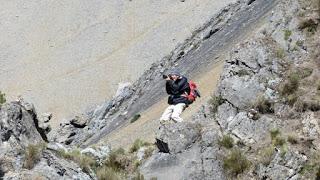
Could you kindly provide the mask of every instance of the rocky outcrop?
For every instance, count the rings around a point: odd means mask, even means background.
[[[97,142],[104,136],[129,121],[133,116],[146,109],[161,99],[165,94],[163,87],[162,75],[173,69],[177,69],[187,76],[191,76],[197,73],[199,69],[203,69],[215,62],[219,54],[216,52],[222,52],[231,46],[234,41],[238,40],[239,36],[244,35],[246,31],[250,29],[250,25],[255,23],[268,12],[274,5],[277,1],[257,1],[249,4],[247,0],[241,0],[224,8],[214,17],[210,21],[193,33],[193,35],[183,43],[174,49],[171,54],[151,66],[132,86],[128,86],[114,97],[113,99],[98,107],[94,110],[84,115],[88,119],[86,127],[78,128],[71,124],[69,119],[66,123],[61,124],[58,133],[53,132],[50,138],[65,144],[76,145],[80,144],[84,147]]]
[[[226,179],[226,178],[223,172],[223,164],[219,160],[220,154],[223,154],[223,150],[216,144],[220,134],[218,127],[211,119],[209,109],[204,109],[196,115],[192,123],[187,122],[183,123],[170,124],[162,126],[159,131],[157,137],[162,143],[167,143],[169,148],[169,153],[156,153],[143,164],[141,171],[147,180],[155,176],[159,179],[195,179],[193,180],[202,179]]]
[[[298,27],[304,19],[297,13],[314,13],[308,8],[310,4],[297,0],[281,1],[266,18],[257,31],[252,36],[235,47],[231,52],[227,60],[214,98],[193,118],[192,122],[199,125],[190,130],[189,122],[172,124],[161,127],[157,136],[159,149],[161,152],[161,145],[167,145],[167,153],[155,153],[141,168],[142,173],[148,178],[155,177],[159,179],[226,179],[230,178],[247,179],[299,179],[314,178],[318,167],[319,158],[314,158],[314,155],[319,148],[317,144],[319,140],[319,111],[315,108],[301,108],[301,102],[292,101],[283,91],[284,84],[292,81],[296,82],[291,74],[308,63],[315,65],[317,56],[314,52],[319,47],[319,42],[313,43],[319,33],[310,34]],[[230,165],[225,165],[226,160],[230,155],[230,150],[221,143],[223,135],[231,136],[233,143],[232,149],[242,152],[251,165],[236,173],[230,173]],[[308,96],[309,92],[305,90],[304,84],[308,84],[309,91],[313,92],[316,86],[310,85],[319,75],[317,68],[307,75],[297,75],[300,86],[296,90],[301,97],[295,97],[299,99]],[[319,97],[313,93],[312,98],[319,101]],[[312,167],[306,171],[305,167]]]
[[[0,106],[0,179],[39,179],[37,178],[46,179],[90,179],[90,177],[80,169],[78,165],[61,157],[58,156],[57,153],[46,148],[47,137],[44,130],[40,128],[37,116],[34,108],[31,104],[19,102],[5,104]]]

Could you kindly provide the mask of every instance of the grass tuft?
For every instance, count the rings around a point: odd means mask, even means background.
[[[277,136],[281,134],[279,130],[280,129],[274,129],[270,130],[270,132],[271,140],[275,139]]]
[[[275,139],[273,140],[273,144],[274,146],[283,147],[281,146],[285,145],[286,141],[285,138],[279,136],[275,137]]]
[[[91,169],[95,169],[98,165],[97,163],[92,157],[82,154],[81,153],[79,150],[73,150],[69,152],[65,152],[64,150],[60,150],[59,152],[58,150],[58,154],[66,159],[71,160],[78,164],[82,170],[86,173],[90,173]]]
[[[231,152],[228,156],[223,159],[223,166],[225,171],[232,176],[236,177],[237,175],[242,173],[249,168],[251,163],[250,162],[242,153],[239,149],[235,149],[231,151]]]
[[[209,100],[210,108],[211,113],[214,114],[218,111],[218,107],[224,103],[225,102],[225,98],[224,100],[221,95],[217,96],[211,96],[213,97]]]
[[[272,142],[273,145],[276,146],[280,146],[278,147],[282,146],[281,147],[285,145],[286,142],[285,137],[284,139],[281,135],[281,133],[279,129],[272,129],[271,131],[270,129],[270,134]]]
[[[290,36],[292,35],[292,31],[288,30],[284,30],[284,40],[287,40],[285,41],[289,40]]]
[[[261,114],[274,113],[274,104],[272,103],[263,96],[259,96],[261,97],[258,97],[256,101],[253,105],[253,109],[254,109],[261,113]]]
[[[234,145],[234,140],[228,135],[223,135],[222,139],[218,141],[218,143],[219,145],[228,149],[231,149]]]
[[[96,172],[97,179],[100,180],[120,180],[122,179],[120,174],[118,172],[113,169],[109,167],[104,166],[99,168],[98,168]]]
[[[288,95],[292,94],[298,89],[299,85],[299,83],[300,79],[298,73],[292,72],[294,73],[290,73],[286,82],[285,82],[280,90],[281,95]]]
[[[281,48],[280,48],[276,50],[275,56],[280,59],[284,59],[285,55],[285,50]]]
[[[39,160],[40,162],[41,155],[43,151],[46,147],[45,144],[39,144],[35,145],[31,144],[27,146],[25,153],[25,157],[24,166],[25,168],[30,170],[31,169],[36,165]]]
[[[2,93],[0,90],[0,105],[5,103],[6,102],[5,93]]]
[[[268,166],[272,160],[273,158],[274,151],[274,147],[268,147],[260,151],[260,153],[261,163],[266,166]]]
[[[140,139],[136,139],[129,151],[130,153],[137,152],[141,147],[151,145],[149,143],[145,142],[144,142]]]
[[[134,115],[130,122],[131,123],[133,123],[139,119],[140,119],[141,115],[139,114],[135,114],[137,115]]]

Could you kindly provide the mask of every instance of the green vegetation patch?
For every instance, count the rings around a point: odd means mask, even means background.
[[[280,48],[276,50],[275,55],[276,57],[280,59],[284,59],[285,55],[285,50],[281,48]]]
[[[122,179],[122,175],[120,174],[112,168],[104,166],[102,167],[97,169],[96,174],[96,175],[98,179],[99,180],[120,180]]]
[[[285,155],[287,151],[286,140],[281,134],[280,130],[278,129],[274,129],[270,130],[271,141],[273,146],[278,147],[280,147],[282,152],[282,155]]]
[[[285,40],[289,40],[290,36],[292,35],[292,31],[290,30],[284,30],[284,38]]]
[[[141,147],[145,146],[149,146],[151,144],[146,142],[145,142],[140,139],[136,139],[129,151],[130,153],[137,152]]]
[[[225,102],[225,98],[224,100],[221,95],[217,96],[211,96],[213,97],[209,100],[210,110],[212,114],[213,114],[217,113],[218,109],[218,107],[224,103]]]
[[[253,105],[253,107],[251,107],[259,112],[259,113],[264,114],[270,113],[274,113],[274,104],[272,103],[268,100],[262,95],[263,96],[259,96]]]
[[[91,157],[83,154],[78,150],[77,149],[69,152],[65,152],[64,150],[61,150],[57,153],[61,156],[66,159],[71,160],[78,164],[82,170],[86,173],[90,173],[91,168],[92,169],[96,169],[96,168],[98,165],[96,161]]]
[[[266,147],[266,148],[261,150],[260,153],[260,160],[263,165],[268,166],[272,160],[273,158],[274,153],[275,151],[273,146],[269,146],[271,147]]]
[[[270,130],[271,141],[272,140],[274,139],[281,134],[279,129],[274,129]]]
[[[299,88],[300,78],[298,73],[294,72],[293,72],[289,74],[286,81],[285,82],[282,86],[280,90],[281,95],[288,95],[292,94]]]
[[[133,123],[139,119],[140,119],[141,115],[139,114],[135,114],[137,115],[134,115],[130,122]]]
[[[238,175],[242,173],[247,170],[250,166],[251,164],[250,162],[242,152],[238,149],[235,149],[231,151],[231,152],[228,156],[223,159],[223,167],[226,172],[232,176],[236,177]]]
[[[2,93],[0,90],[0,105],[5,103],[6,102],[5,93]]]
[[[228,148],[226,149],[231,149],[234,145],[234,140],[228,135],[223,135],[222,139],[218,140],[218,144],[223,147]]]
[[[308,160],[304,166],[301,169],[299,173],[299,174],[303,175],[303,178],[308,179],[320,179],[320,156],[319,152],[314,152],[308,159]]]
[[[43,143],[39,144],[37,144],[35,145],[31,144],[27,146],[25,153],[24,168],[25,168],[30,170],[31,169],[40,161],[43,150],[46,148],[46,145]]]

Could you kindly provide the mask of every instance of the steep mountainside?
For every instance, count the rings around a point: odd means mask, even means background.
[[[167,57],[156,63],[133,85],[124,84],[112,100],[103,104],[90,112],[62,123],[58,129],[51,130],[47,125],[52,115],[37,116],[34,107],[21,99],[16,102],[2,104],[2,97],[0,103],[0,179],[89,179],[110,180],[133,179],[183,180],[266,179],[286,179],[291,180],[320,178],[320,67],[320,0],[286,0],[272,1],[256,0],[242,0],[225,8],[183,44],[179,46]],[[198,111],[180,123],[171,122],[164,125],[150,124],[155,130],[155,144],[136,140],[129,149],[113,149],[103,142],[111,134],[124,132],[129,127],[135,127],[137,131],[142,131],[146,126],[140,126],[139,121],[148,121],[143,117],[130,124],[130,120],[138,114],[155,114],[151,110],[159,109],[159,103],[163,103],[164,91],[158,91],[163,85],[161,75],[174,68],[181,70],[184,74],[199,78],[198,71],[203,70],[201,75],[209,75],[219,58],[224,58],[224,65],[216,89],[212,91],[212,95],[194,106]],[[191,108],[189,113],[196,111]],[[148,132],[145,136],[152,134]]]
[[[137,82],[131,86],[125,86],[112,101],[107,102],[96,109],[80,118],[83,125],[79,128],[75,126],[70,122],[75,120],[61,124],[61,127],[57,136],[53,134],[53,138],[59,142],[67,142],[67,144],[81,144],[85,146],[96,143],[103,137],[118,128],[129,122],[131,118],[147,109],[154,104],[158,102],[165,96],[164,88],[164,83],[162,79],[162,74],[166,73],[174,68],[179,69],[184,74],[191,77],[196,76],[201,71],[204,73],[209,71],[209,69],[217,60],[220,55],[227,49],[233,46],[235,42],[248,35],[247,32],[263,18],[265,14],[269,12],[276,3],[276,1],[261,1],[249,2],[245,0],[228,6],[219,13],[207,24],[194,33],[194,35],[183,44],[179,46],[167,57],[163,58],[160,62],[153,64],[151,68],[145,72]]]
[[[320,131],[319,127],[320,111],[319,65],[320,61],[319,49],[320,45],[319,37],[319,1],[309,1],[290,0],[280,2],[268,17],[268,21],[250,38],[242,42],[230,52],[230,56],[227,60],[217,90],[209,103],[189,122],[166,125],[161,127],[157,135],[157,143],[160,153],[153,154],[150,159],[145,162],[141,169],[146,178],[157,177],[157,179],[297,179],[319,179],[319,149]]]
[[[1,90],[7,92],[7,99],[14,99],[21,94],[25,99],[33,103],[38,107],[38,111],[44,113],[49,112],[53,113],[52,124],[58,124],[62,119],[84,111],[99,104],[112,97],[116,90],[119,82],[133,82],[153,63],[165,56],[176,46],[190,36],[192,32],[205,23],[222,8],[230,3],[234,3],[237,0],[190,0],[183,2],[176,0],[164,0],[160,1],[148,0],[63,0],[56,1],[48,0],[30,0],[26,3],[22,0],[2,0],[0,10],[0,37],[1,41],[0,48],[0,72]]]

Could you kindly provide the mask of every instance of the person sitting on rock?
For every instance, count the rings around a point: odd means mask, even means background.
[[[189,101],[186,95],[190,94],[190,89],[188,81],[189,80],[185,77],[180,75],[179,71],[174,71],[168,74],[168,76],[164,75],[163,76],[163,77],[166,81],[166,91],[169,95],[168,100],[169,107],[166,108],[160,119],[160,123],[162,124],[169,121],[169,120],[173,120],[175,122],[182,122],[183,120],[180,116],[189,103]]]

